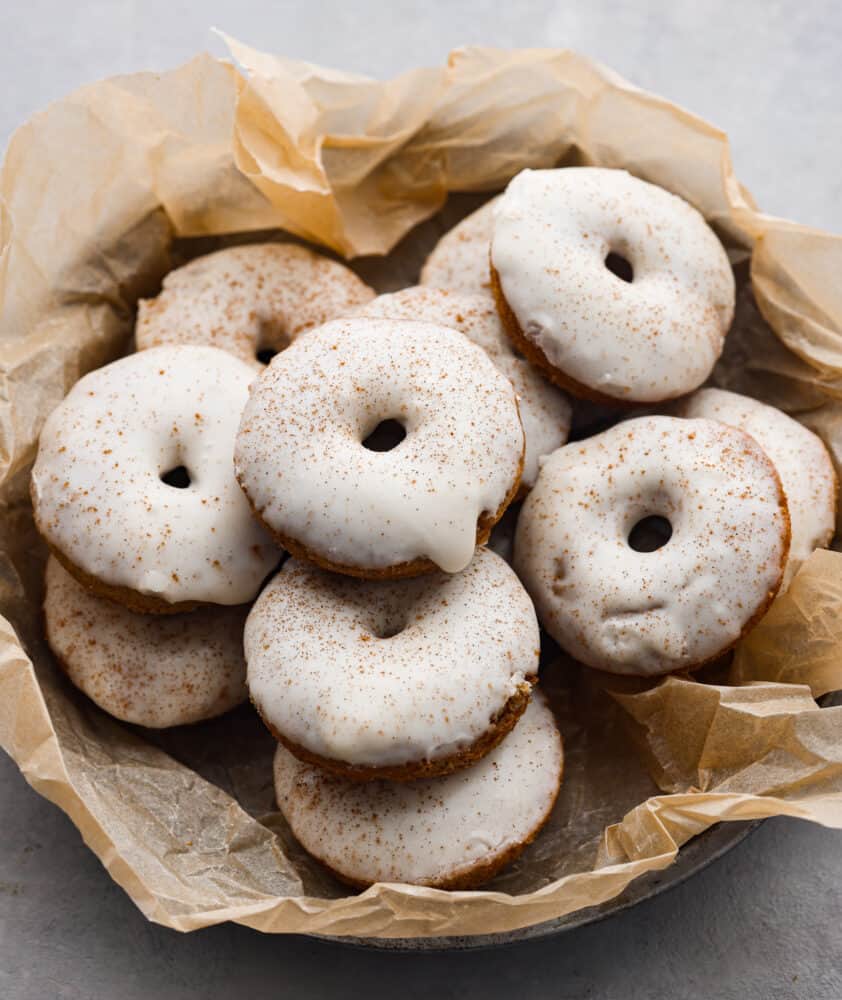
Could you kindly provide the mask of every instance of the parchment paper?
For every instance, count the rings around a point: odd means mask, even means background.
[[[415,70],[386,83],[264,55],[231,41],[232,54],[245,72],[203,55],[174,72],[114,78],[82,89],[34,118],[14,135],[0,175],[0,648],[0,740],[34,788],[64,809],[114,878],[150,919],[184,931],[231,919],[266,931],[390,937],[481,934],[523,927],[611,899],[639,874],[670,865],[682,843],[716,822],[786,814],[842,828],[842,708],[819,709],[813,698],[842,687],[842,555],[828,551],[813,556],[729,663],[697,677],[677,676],[658,683],[623,684],[560,659],[542,668],[567,744],[566,780],[550,825],[519,861],[483,891],[455,893],[385,884],[350,896],[298,848],[272,804],[270,738],[246,707],[214,722],[154,735],[114,722],[69,686],[55,668],[41,636],[39,609],[44,551],[33,530],[27,494],[28,473],[43,418],[81,374],[128,349],[136,298],[150,293],[173,263],[230,241],[277,236],[281,228],[352,257],[359,273],[383,290],[412,282],[436,235],[523,167],[560,163],[622,166],[687,198],[704,213],[728,247],[738,278],[740,308],[714,381],[781,405],[815,427],[842,458],[842,239],[762,215],[733,174],[725,135],[663,99],[641,92],[584,57],[565,51],[458,49],[442,69]]]

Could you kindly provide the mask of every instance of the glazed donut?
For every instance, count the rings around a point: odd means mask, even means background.
[[[532,603],[513,571],[494,553],[480,548],[468,567],[456,575],[437,573],[409,580],[361,581],[328,573],[310,564],[289,560],[259,596],[247,620],[244,640],[251,699],[269,729],[293,754],[326,770],[352,778],[405,780],[444,774],[472,763],[493,749],[513,727],[526,706],[538,667],[540,636]]]
[[[335,571],[368,578],[410,576],[440,568],[451,573],[465,568],[517,492],[522,468],[524,438],[512,384],[495,367],[484,351],[453,329],[418,322],[359,318],[333,321],[300,338],[274,360],[254,384],[242,418],[234,453],[238,479],[258,517],[290,553]],[[392,449],[375,451],[363,444],[386,421],[398,422],[406,436]]]
[[[826,547],[832,539],[835,529],[837,494],[837,480],[830,456],[820,438],[797,421],[775,408],[750,397],[718,389],[700,389],[677,406],[678,416],[716,420],[739,428],[752,436],[766,453],[777,469],[787,498],[791,524],[791,545],[781,590],[786,588],[802,563],[818,548]]]
[[[551,712],[542,695],[536,692],[520,722],[506,740],[478,764],[441,778],[404,783],[381,781],[362,783],[336,777],[299,760],[279,745],[274,762],[275,791],[279,808],[302,846],[345,883],[364,889],[375,882],[416,884],[449,889],[469,889],[484,883],[515,858],[535,838],[551,814],[561,782],[563,766],[562,740]]]
[[[248,607],[206,608],[187,614],[165,616],[137,614],[113,602],[90,594],[52,556],[47,563],[44,608],[47,642],[72,683],[110,715],[127,722],[151,728],[162,728],[192,723],[218,716],[246,700],[245,667],[241,640]]]
[[[420,285],[491,297],[492,293],[488,261],[489,249],[493,231],[493,213],[500,196],[496,196],[466,217],[441,238],[427,259],[421,271]]]
[[[205,603],[232,605],[251,601],[280,554],[254,519],[234,477],[232,459],[236,429],[255,371],[217,348],[184,345],[156,348],[120,359],[81,378],[45,422],[31,479],[31,491],[36,527],[67,569],[91,590],[141,612],[174,613]]]
[[[450,292],[442,289],[417,286],[378,297],[361,309],[359,315],[405,320],[421,320],[455,328],[484,349],[497,367],[512,383],[518,396],[520,413],[526,440],[522,484],[524,493],[531,487],[537,477],[540,456],[550,453],[565,443],[570,429],[571,406],[564,394],[548,382],[527,362],[515,353],[489,297]]]
[[[735,283],[725,250],[700,214],[682,199],[617,169],[566,168],[551,170],[525,170],[513,179],[495,209],[491,257],[493,290],[508,333],[525,356],[572,394],[604,402],[653,403],[677,397],[698,387],[710,373],[721,352],[734,309]]]
[[[545,460],[538,482],[523,505],[516,532],[514,566],[534,601],[540,622],[569,654],[589,666],[619,674],[654,675],[698,666],[726,652],[762,615],[779,589],[789,548],[790,529],[786,501],[777,472],[758,444],[744,432],[713,421],[654,416],[628,420],[597,436],[564,447]],[[653,523],[666,529],[659,546],[639,544],[635,538]]]
[[[138,350],[173,344],[199,344],[221,348],[253,366],[262,367],[261,358],[284,349],[299,334],[345,314],[373,298],[375,293],[346,266],[296,244],[265,243],[228,248],[198,258],[168,274],[157,298],[139,301],[135,336]]]

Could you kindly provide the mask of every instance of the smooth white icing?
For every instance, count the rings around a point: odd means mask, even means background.
[[[489,263],[489,250],[493,229],[493,219],[494,207],[501,197],[497,196],[466,217],[443,235],[427,259],[421,271],[420,280],[421,285],[492,297]]]
[[[248,608],[203,608],[188,614],[164,615],[138,614],[89,592],[65,570],[54,556],[47,563],[44,609],[47,640],[73,683],[109,714],[124,721],[148,727],[159,728],[192,723],[224,713],[246,699],[242,634]]]
[[[251,365],[262,367],[255,354],[262,349],[282,350],[301,333],[345,314],[374,297],[374,292],[346,266],[296,244],[265,243],[231,247],[198,258],[166,275],[160,295],[139,302],[136,329],[137,350],[172,344],[202,344],[225,349]]]
[[[393,882],[441,885],[512,852],[534,835],[549,815],[561,780],[563,757],[561,738],[551,712],[540,692],[536,692],[520,721],[502,744],[476,764],[442,778],[407,782],[355,782],[332,776],[300,761],[279,745],[273,767],[278,805],[301,845],[330,868],[356,883]]]
[[[755,441],[740,430],[712,421],[653,416],[628,420],[597,436],[564,446],[544,461],[538,481],[522,507],[515,540],[514,566],[534,601],[540,622],[568,653],[591,666],[617,673],[653,675],[696,665],[726,650],[779,587],[788,544],[786,503],[773,464]],[[636,552],[627,542],[632,527],[646,516],[662,516],[671,523],[673,535],[664,546],[652,552]]]
[[[589,389],[623,401],[656,402],[689,392],[705,380],[719,356],[734,310],[734,278],[724,249],[701,215],[683,199],[621,171],[593,167],[522,171],[511,182],[495,208],[491,256],[505,298],[525,338],[535,345],[555,369]],[[621,255],[633,265],[634,279],[628,284],[604,266],[609,251]]]
[[[292,558],[260,594],[249,616],[244,638],[250,694],[265,720],[285,739],[315,754],[349,764],[375,767],[449,758],[469,747],[492,728],[493,721],[528,678],[537,673],[540,638],[533,605],[513,571],[496,554],[480,548],[468,567],[456,575],[440,573],[405,580],[367,581],[338,576]]]
[[[300,337],[270,364],[253,386],[242,419],[234,456],[238,478],[256,511],[268,526],[333,564],[379,570],[425,556],[450,573],[464,569],[474,553],[478,517],[484,512],[497,512],[516,482],[524,444],[514,389],[481,349],[453,329],[427,324],[368,318],[333,321]],[[361,444],[382,420],[398,419],[406,429],[406,438],[390,452],[372,452]]]
[[[526,439],[522,484],[530,489],[537,477],[539,457],[550,453],[566,442],[570,427],[571,407],[566,396],[546,380],[524,359],[516,353],[503,327],[491,297],[449,291],[442,289],[416,286],[393,293],[379,296],[361,309],[360,315],[406,320],[421,320],[455,328],[484,349],[497,367],[512,383],[518,396],[521,417]]]
[[[232,457],[236,431],[254,370],[215,347],[175,346],[156,348],[123,358],[81,378],[45,422],[32,475],[32,498],[37,527],[47,541],[81,571],[110,585],[122,587],[169,602],[201,601],[228,605],[250,601],[279,558],[278,550],[253,517],[234,476]],[[159,476],[178,466],[187,467],[192,485],[182,490],[165,484]]]
[[[777,409],[752,398],[719,389],[707,388],[699,390],[681,403],[678,411],[680,416],[718,420],[746,431],[759,443],[777,469],[788,501],[792,537],[783,588],[815,549],[827,546],[833,537],[835,526],[837,491],[836,475],[828,452],[820,438],[800,423]]]

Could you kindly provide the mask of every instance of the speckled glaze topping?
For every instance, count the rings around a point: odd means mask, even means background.
[[[160,347],[123,358],[82,378],[45,421],[30,485],[37,529],[71,567],[111,587],[125,588],[170,604],[188,601],[236,605],[251,600],[279,558],[278,550],[254,519],[234,477],[232,456],[237,426],[255,371],[217,348],[193,346]],[[161,476],[183,466],[191,478],[187,489],[166,484]]]
[[[191,723],[222,714],[246,699],[245,664],[242,649],[242,634],[248,607],[201,609],[191,613],[166,616],[137,614],[113,602],[90,594],[51,556],[47,566],[44,610],[48,643],[73,683],[109,714],[124,721],[156,729]]]
[[[157,298],[139,301],[136,331],[137,350],[172,344],[201,344],[224,349],[253,366],[262,367],[257,351],[281,351],[299,334],[349,312],[374,297],[374,292],[344,265],[298,245],[269,243],[232,247],[196,259],[168,274]]]
[[[768,606],[780,585],[789,545],[789,522],[784,494],[771,461],[752,438],[739,430],[712,421],[653,416],[626,421],[597,436],[565,446],[544,461],[539,479],[521,510],[515,541],[514,566],[536,604],[540,622],[568,653],[590,666],[617,673],[655,675],[698,665],[726,651]],[[649,516],[667,519],[673,531],[667,542],[653,551],[636,551],[629,542],[633,527]]]
[[[533,605],[511,568],[494,553],[480,548],[468,567],[456,575],[437,573],[408,580],[360,581],[327,572],[296,560],[289,560],[259,596],[248,619],[244,637],[250,693],[264,720],[287,741],[319,756],[369,768],[452,757],[484,735],[512,696],[537,672],[540,639]]]
[[[343,571],[390,570],[424,557],[450,573],[465,568],[473,555],[480,515],[499,516],[518,485],[524,442],[514,390],[481,348],[453,329],[427,324],[380,319],[360,318],[331,322],[303,336],[275,359],[253,386],[242,419],[235,452],[238,479],[259,516],[279,536],[307,550],[308,556]],[[369,450],[362,443],[381,422],[392,419],[402,424],[407,436],[394,448],[381,452]]]
[[[561,780],[563,761],[561,738],[551,712],[537,691],[520,721],[505,741],[477,764],[443,778],[406,783],[378,782],[359,783],[328,775],[313,766],[301,762],[280,746],[276,754],[274,772],[278,805],[302,846],[345,880],[362,887],[377,882],[411,883],[442,887],[478,885],[519,854],[521,848],[535,836],[551,812]]]
[[[571,407],[565,395],[545,379],[526,361],[516,353],[502,325],[493,302],[489,297],[416,286],[393,293],[379,296],[361,310],[361,315],[407,320],[421,320],[455,328],[484,349],[500,371],[510,379],[518,396],[521,416],[526,439],[522,485],[529,489],[537,478],[539,457],[550,453],[566,442],[570,427]]]
[[[420,277],[421,285],[492,297],[489,269],[489,248],[492,236],[494,206],[500,200],[497,196],[463,219],[440,239],[423,266]]]
[[[828,452],[820,438],[797,421],[775,408],[752,398],[719,389],[707,388],[698,391],[680,403],[677,411],[680,416],[717,420],[744,430],[754,438],[770,458],[778,471],[787,498],[792,532],[790,551],[783,583],[784,589],[800,566],[815,549],[827,546],[833,537],[835,526],[837,491],[836,475]]]
[[[720,354],[734,309],[734,279],[724,248],[696,210],[680,198],[623,171],[598,168],[567,168],[522,172],[514,178],[495,208],[491,258],[505,302],[517,325],[519,335],[537,351],[548,368],[560,375],[559,382],[577,392],[630,402],[658,402],[689,392],[705,380]],[[633,280],[625,281],[606,266],[609,254],[619,255],[633,266]]]

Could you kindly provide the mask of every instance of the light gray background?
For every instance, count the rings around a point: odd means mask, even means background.
[[[65,817],[29,789],[7,758],[0,759],[0,996],[9,1000],[146,1000],[341,996],[462,998],[537,997],[637,1000],[707,998],[839,1000],[842,995],[842,836],[790,821],[770,821],[720,862],[682,886],[617,918],[555,939],[491,953],[414,956],[356,953],[347,947],[299,939],[269,938],[232,926],[181,936],[147,923],[108,878]],[[443,60],[450,47],[473,42],[506,46],[569,46],[591,54],[634,81],[707,117],[731,134],[738,173],[765,210],[824,228],[842,231],[842,100],[840,96],[842,6],[829,0],[742,2],[735,0],[488,2],[372,3],[260,0],[186,2],[172,0],[0,0],[0,145],[20,121],[74,87],[97,77],[144,68],[169,68],[203,48],[222,54],[222,46],[208,31],[212,24],[260,48],[379,76]]]

